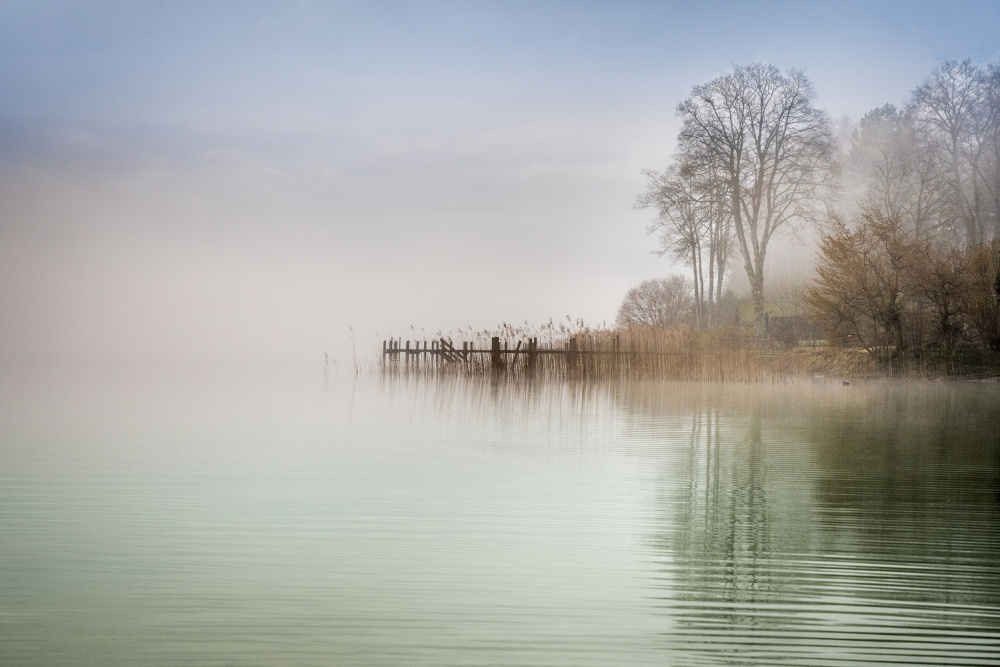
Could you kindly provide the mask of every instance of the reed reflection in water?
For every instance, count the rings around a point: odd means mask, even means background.
[[[25,393],[26,379],[4,387],[0,426],[0,664],[90,664],[675,664],[998,664],[1000,659],[1000,393],[993,385],[797,383],[762,385],[636,382],[632,383],[511,382],[456,378],[335,381],[328,394],[300,379],[277,382],[218,384],[192,395],[188,381],[138,389],[115,380],[102,389],[44,388]]]

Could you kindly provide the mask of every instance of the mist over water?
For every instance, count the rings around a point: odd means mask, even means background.
[[[653,383],[598,384],[331,378],[303,370],[203,372],[199,383],[191,370],[97,380],[91,375],[4,383],[0,435],[0,664],[560,664],[877,664],[891,659],[912,664],[990,664],[1000,659],[1000,445],[996,433],[1000,396],[992,385],[798,382],[771,386]]]
[[[680,4],[506,6],[222,3],[99,9],[57,2],[43,6],[15,2],[0,8],[0,359],[56,365],[86,359],[172,363],[194,359],[321,360],[325,351],[343,367],[351,357],[349,325],[362,352],[373,354],[382,338],[500,324],[583,318],[590,326],[611,321],[627,289],[648,278],[688,272],[680,262],[651,255],[658,241],[645,235],[651,212],[631,210],[646,181],[641,170],[666,168],[680,127],[673,110],[694,86],[741,62],[764,61],[807,70],[824,109],[856,119],[877,106],[900,101],[944,58],[991,61],[997,53],[998,16],[990,2],[910,7],[837,6],[725,8]],[[772,247],[769,277],[806,274],[815,244]],[[745,290],[746,278],[737,269],[731,286]]]
[[[633,210],[650,170],[667,168],[682,123],[673,112],[694,87],[743,62],[804,69],[848,146],[852,120],[887,102],[899,103],[944,59],[997,62],[1000,15],[993,2],[721,3],[154,3],[100,6],[59,2],[0,4],[0,667],[79,665],[758,665],[1000,664],[1000,389],[993,384],[797,382],[760,386],[654,382],[509,382],[484,378],[386,378],[354,372],[379,356],[381,340],[470,339],[472,331],[609,324],[628,289],[648,278],[687,273],[683,258],[657,257],[646,228],[653,212]],[[802,228],[802,244],[783,236],[768,248],[767,289],[791,302],[812,270],[818,231]],[[741,293],[748,284],[736,258],[726,285]]]

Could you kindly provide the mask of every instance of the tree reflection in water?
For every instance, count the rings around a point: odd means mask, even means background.
[[[711,661],[773,663],[834,659],[874,660],[886,650],[913,659],[985,658],[982,643],[995,641],[1000,625],[1000,521],[996,492],[1000,453],[996,424],[1000,423],[1000,405],[995,387],[876,385],[842,388],[827,384],[768,387],[677,386],[649,384],[622,391],[623,403],[649,436],[663,432],[658,523],[646,540],[658,565],[654,584],[659,609],[673,622],[666,636],[671,647]]]

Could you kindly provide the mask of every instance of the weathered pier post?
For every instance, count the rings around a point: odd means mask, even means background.
[[[491,367],[494,372],[499,372],[502,370],[503,364],[500,345],[500,337],[494,336],[491,341]]]
[[[533,373],[536,368],[538,354],[537,353],[537,338],[530,338],[528,342],[527,363],[527,370],[529,374]]]

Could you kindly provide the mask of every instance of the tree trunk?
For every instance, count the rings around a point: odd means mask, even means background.
[[[692,255],[691,262],[693,274],[693,284],[694,294],[696,327],[700,328],[702,323],[702,293],[700,285],[700,280],[701,268],[699,264],[699,254],[696,247],[692,246]]]
[[[751,293],[754,312],[754,323],[755,331],[758,336],[763,336],[766,332],[766,326],[765,322],[766,318],[766,307],[764,295],[763,276],[758,273],[751,284]]]
[[[715,243],[711,243],[709,248],[708,287],[707,312],[706,322],[707,328],[711,328],[713,325],[715,306],[714,294],[715,290],[715,258],[717,251]]]

